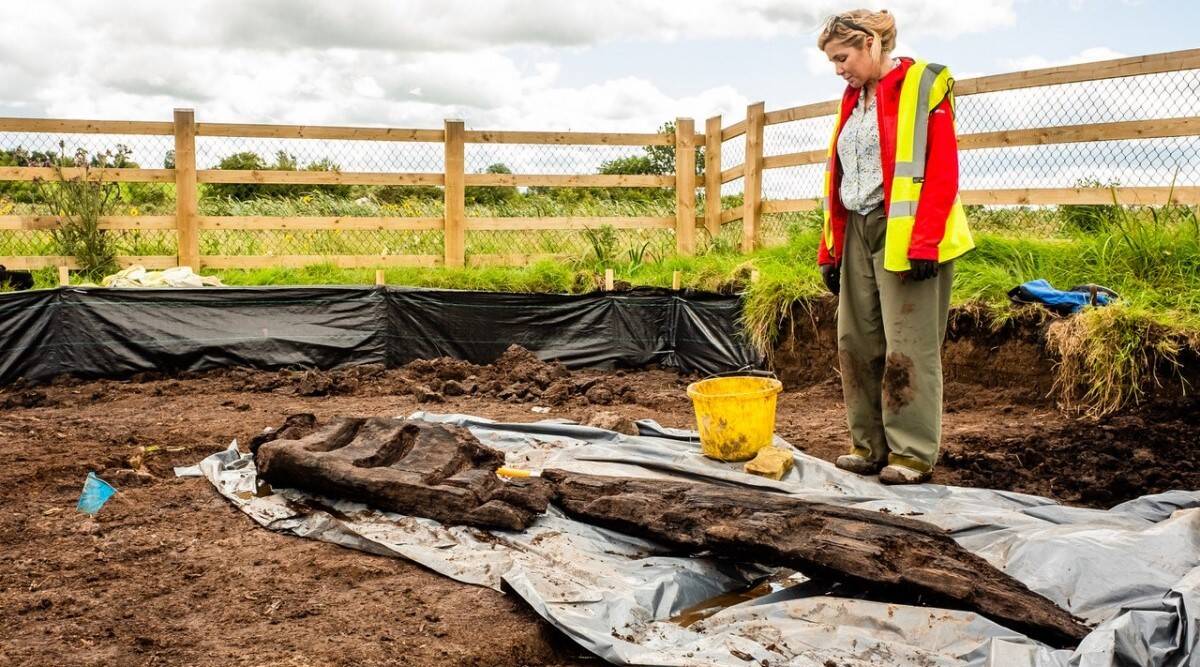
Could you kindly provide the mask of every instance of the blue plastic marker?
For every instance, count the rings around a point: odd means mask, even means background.
[[[96,476],[94,472],[89,472],[85,481],[77,506],[77,511],[94,516],[102,507],[117,491],[113,486]]]

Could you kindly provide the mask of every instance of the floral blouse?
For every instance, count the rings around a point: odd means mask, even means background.
[[[866,95],[860,95],[858,102],[847,119],[839,136],[837,148],[839,161],[842,167],[842,174],[839,191],[840,200],[848,210],[866,214],[883,202],[884,197],[878,121],[876,110],[877,95],[873,95],[869,104],[864,105],[863,99]]]

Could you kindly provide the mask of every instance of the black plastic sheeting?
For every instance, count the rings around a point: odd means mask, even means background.
[[[81,377],[122,377],[148,371],[170,373],[238,366],[272,369],[292,367],[322,368],[371,363],[399,366],[418,358],[452,357],[480,364],[492,362],[512,343],[527,348],[544,360],[557,360],[572,368],[642,367],[651,364],[693,372],[714,373],[759,365],[761,360],[739,333],[740,299],[716,294],[655,290],[577,295],[518,294],[399,288],[308,287],[296,288],[140,289],[65,288],[0,294],[0,385],[22,378],[36,382],[67,373]]]

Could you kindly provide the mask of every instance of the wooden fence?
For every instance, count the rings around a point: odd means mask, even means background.
[[[468,131],[461,120],[446,120],[442,129],[421,129],[197,123],[191,109],[176,109],[172,122],[103,121],[0,118],[0,132],[22,133],[174,136],[174,169],[91,168],[91,177],[107,181],[175,184],[176,215],[107,217],[101,221],[104,229],[176,231],[179,256],[119,257],[119,263],[161,268],[179,265],[213,269],[295,266],[328,261],[345,268],[517,263],[530,259],[525,255],[467,256],[465,234],[477,230],[568,230],[611,225],[618,228],[674,230],[676,249],[681,256],[695,253],[698,227],[716,235],[723,225],[742,220],[742,250],[757,248],[763,215],[818,209],[818,198],[763,200],[762,185],[764,171],[823,163],[826,149],[763,156],[765,127],[835,114],[836,100],[767,112],[763,102],[749,105],[745,118],[725,127],[721,115],[707,119],[700,133],[691,118],[677,118],[675,134],[643,133]],[[199,184],[436,185],[444,189],[443,217],[344,217],[200,216],[197,189]],[[445,148],[443,173],[405,173],[197,169],[196,137],[266,138],[439,143]],[[465,212],[466,186],[655,187],[676,189],[676,214],[672,217],[468,217]],[[677,164],[673,175],[465,174],[465,144],[674,146]],[[442,255],[285,255],[263,256],[201,255],[199,234],[204,230],[339,230],[441,230],[444,238]],[[1200,69],[1200,49],[982,77],[956,82],[958,99],[977,94]],[[1200,117],[1190,117],[1042,127],[959,135],[962,150],[1200,135]],[[1106,188],[1015,188],[962,191],[965,204],[1004,205],[1112,204],[1114,193]],[[1200,187],[1172,187],[1166,183],[1153,187],[1121,187],[1115,193],[1124,204],[1200,203]],[[697,218],[695,192],[702,187],[707,202],[719,202],[722,184],[743,178],[743,206],[731,209],[710,206]],[[0,216],[0,231],[49,230],[60,224],[53,216]],[[51,256],[0,256],[9,269],[75,265],[74,258]],[[57,179],[53,168],[0,167],[0,180]],[[745,135],[744,163],[724,168],[721,143]],[[695,147],[706,149],[702,173],[696,177]],[[77,176],[77,170],[65,169],[66,177]]]

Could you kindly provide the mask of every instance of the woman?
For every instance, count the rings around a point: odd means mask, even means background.
[[[824,283],[839,299],[838,320],[839,361],[851,439],[851,452],[836,459],[837,467],[862,475],[877,474],[885,484],[916,484],[930,479],[940,441],[942,402],[941,344],[944,338],[953,274],[953,260],[974,247],[958,195],[958,168],[952,97],[953,80],[944,66],[891,56],[896,40],[895,19],[886,11],[853,10],[830,18],[817,42],[847,84],[829,151],[825,182],[824,225],[818,260]]]

